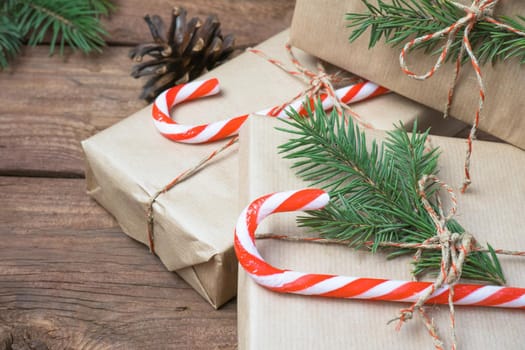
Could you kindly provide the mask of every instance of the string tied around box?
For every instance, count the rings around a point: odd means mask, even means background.
[[[147,213],[147,224],[148,242],[151,253],[155,254],[154,231],[154,226],[153,205],[159,196],[169,191],[179,183],[192,176],[200,170],[205,164],[209,162],[219,154],[234,144],[238,141],[238,136],[232,138],[222,146],[209,154],[208,156],[202,159],[192,167],[187,169],[181,173],[160,190],[155,193],[148,201],[146,213]]]
[[[153,122],[160,133],[165,137],[175,142],[195,144],[203,144],[222,140],[232,137],[229,141],[204,157],[194,165],[184,171],[150,197],[146,207],[148,243],[151,252],[155,254],[154,233],[154,204],[161,195],[169,191],[179,183],[195,174],[218,155],[238,142],[238,131],[250,114],[245,114],[201,125],[183,125],[176,122],[171,116],[171,111],[174,106],[181,103],[217,94],[220,92],[219,81],[214,78],[206,80],[177,85],[161,93],[155,100],[152,107]],[[313,105],[316,99],[321,99],[325,111],[334,108],[342,115],[343,109],[347,110],[345,104],[356,102],[375,97],[388,92],[388,90],[370,81],[364,81],[354,82],[342,88],[334,89],[331,79],[335,82],[342,83],[350,83],[337,74],[327,74],[322,66],[317,74],[304,68],[294,56],[288,44],[286,48],[299,71],[284,70],[293,76],[303,76],[303,80],[307,83],[306,89],[290,101],[284,104],[256,112],[256,114],[265,115],[271,117],[286,118],[289,111],[294,110],[302,114],[306,114],[305,102],[304,97],[308,97],[307,103]],[[270,58],[271,62],[283,69],[283,64],[277,60]],[[260,55],[266,55],[259,50],[249,49]],[[359,118],[358,114],[352,113],[353,118]]]
[[[286,106],[290,105],[292,101],[308,99],[312,106],[317,96],[323,101],[327,96],[333,101],[333,107],[336,111],[339,117],[347,117],[344,112],[349,115],[360,125],[369,129],[374,129],[373,125],[367,122],[347,104],[334,87],[337,84],[346,84],[362,80],[357,77],[344,77],[342,71],[339,70],[334,73],[328,73],[320,60],[317,61],[316,66],[317,71],[313,71],[305,67],[297,58],[294,53],[291,45],[287,43],[285,48],[291,62],[297,70],[294,70],[287,67],[280,61],[270,57],[260,50],[252,48],[247,50],[265,59],[285,72],[300,79],[306,84],[307,88],[298,94],[289,101],[276,108],[280,112],[285,110]],[[381,88],[374,94],[382,94],[388,92],[386,88]],[[305,110],[298,110],[299,114],[303,115]]]
[[[408,302],[413,303],[412,307],[402,310],[401,316],[397,319],[403,322],[412,316],[414,310],[420,313],[437,349],[443,349],[443,343],[439,337],[431,319],[427,316],[422,306],[424,304],[448,304],[451,311],[451,324],[453,328],[453,349],[456,348],[454,305],[514,308],[525,310],[525,288],[469,284],[462,284],[458,282],[461,272],[462,261],[473,247],[474,241],[473,237],[467,234],[449,233],[445,226],[446,217],[452,217],[454,208],[445,216],[442,209],[438,209],[439,214],[432,210],[438,233],[440,248],[450,257],[443,259],[441,274],[435,282],[407,281],[391,280],[387,279],[311,273],[279,268],[267,263],[256,247],[256,238],[260,238],[255,232],[259,224],[268,216],[278,212],[309,211],[319,210],[328,204],[330,197],[324,190],[309,188],[305,189],[268,194],[254,200],[241,213],[236,225],[234,235],[234,248],[240,264],[251,278],[258,284],[275,292],[335,298],[383,301]],[[451,189],[436,178],[428,176],[421,179],[419,185],[424,187],[428,180],[436,181],[451,194]],[[417,248],[426,249],[435,249],[435,243],[430,243],[420,244]]]
[[[438,334],[431,320],[426,314],[423,306],[434,292],[439,289],[446,283],[449,287],[449,294],[448,301],[450,317],[450,323],[452,335],[452,349],[456,349],[457,345],[455,328],[454,291],[454,286],[460,281],[462,269],[468,254],[470,253],[475,245],[475,240],[472,234],[466,232],[462,233],[451,232],[447,227],[447,221],[451,219],[457,213],[457,199],[453,190],[450,186],[443,182],[435,175],[424,175],[418,182],[418,193],[424,208],[433,222],[436,229],[436,235],[428,239],[417,249],[414,259],[418,260],[421,256],[424,249],[428,249],[433,247],[433,245],[438,245],[441,251],[441,258],[439,274],[431,287],[419,296],[419,299],[408,308],[402,309],[399,317],[393,320],[399,320],[397,328],[399,329],[405,321],[412,318],[414,311],[418,311],[424,324],[433,340],[436,349],[443,349],[443,343]],[[436,192],[437,204],[437,213],[428,200],[425,190],[426,184],[430,181],[438,185],[448,193],[451,203],[451,207],[445,216],[442,203],[438,194]]]
[[[424,309],[424,305],[431,301],[448,304],[450,317],[450,324],[452,339],[452,350],[457,348],[455,313],[454,303],[458,301],[455,297],[455,287],[460,282],[463,266],[470,252],[480,252],[487,251],[477,245],[475,237],[467,232],[459,233],[450,231],[447,227],[447,221],[451,220],[457,212],[457,198],[452,188],[447,184],[434,175],[424,175],[418,182],[418,193],[424,209],[429,215],[436,229],[436,235],[420,243],[380,242],[381,247],[390,247],[415,249],[414,259],[418,260],[426,249],[441,249],[441,259],[439,273],[435,280],[422,290],[414,290],[412,295],[415,299],[410,307],[401,309],[399,316],[389,322],[399,321],[397,327],[398,331],[406,321],[412,318],[414,313],[418,312],[425,327],[432,338],[436,349],[440,350],[444,349],[443,342],[432,321]],[[276,239],[300,242],[313,242],[325,244],[337,244],[348,245],[347,241],[310,237],[293,237],[282,235],[262,234],[264,235],[254,234],[255,239]],[[438,192],[435,193],[437,205],[437,212],[428,200],[425,189],[429,182],[433,184],[437,184],[448,194],[451,205],[446,216]],[[525,308],[525,290],[521,288],[519,294],[511,293],[507,299],[503,299],[502,305],[511,300],[524,299],[519,303],[518,308]],[[513,251],[497,249],[493,253],[500,254],[525,257],[525,251]],[[404,301],[406,300],[391,290],[387,290],[385,295],[390,295],[385,300],[395,301],[392,296],[398,297]],[[319,292],[319,295],[343,297],[347,298],[354,295],[348,290],[342,295],[330,295]],[[370,299],[380,299],[378,295],[369,295]],[[298,291],[297,286],[290,286],[290,291]],[[372,246],[375,242],[366,242],[367,246]],[[496,306],[492,304],[487,300],[486,306]],[[443,296],[444,291],[448,292],[445,299]],[[437,295],[442,295],[438,300]],[[396,283],[394,287],[400,287]],[[478,305],[484,305],[483,301]],[[295,202],[299,201],[296,197]]]
[[[483,21],[489,22],[503,29],[525,37],[525,33],[511,26],[496,20],[493,16],[494,9],[500,0],[474,0],[470,6],[467,6],[457,2],[450,1],[449,3],[457,8],[465,11],[465,15],[449,26],[442,29],[434,33],[423,35],[412,40],[405,44],[400,54],[399,59],[400,65],[403,72],[410,77],[419,80],[425,80],[433,76],[439,69],[446,58],[455,40],[456,34],[463,28],[463,34],[460,51],[456,60],[455,65],[454,78],[448,93],[448,97],[444,112],[444,117],[447,117],[453,101],[454,91],[457,83],[463,57],[466,53],[470,60],[471,65],[475,73],[479,89],[479,99],[477,108],[475,114],[474,121],[467,140],[467,147],[464,165],[464,178],[461,190],[463,194],[471,183],[470,163],[473,147],[473,140],[475,139],[480,120],[480,115],[483,109],[486,97],[484,84],[480,66],[478,59],[473,52],[470,40],[470,33],[476,24]],[[409,69],[406,62],[406,56],[408,51],[415,46],[421,43],[444,37],[446,35],[446,43],[440,48],[440,53],[435,63],[426,73],[418,75]]]

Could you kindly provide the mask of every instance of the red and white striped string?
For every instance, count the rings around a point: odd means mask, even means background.
[[[402,71],[410,77],[419,80],[425,80],[433,76],[439,69],[446,58],[455,40],[456,35],[461,28],[464,28],[464,32],[460,52],[456,60],[454,80],[452,85],[449,90],[447,103],[444,114],[447,116],[452,102],[455,87],[458,79],[461,62],[465,52],[469,57],[476,76],[479,88],[479,102],[476,110],[473,124],[467,140],[467,148],[464,167],[464,179],[461,191],[464,193],[467,189],[471,182],[470,166],[473,144],[480,121],[480,115],[485,103],[485,89],[480,66],[478,60],[473,52],[469,38],[470,34],[476,23],[483,20],[492,23],[501,28],[521,36],[525,36],[525,33],[516,29],[497,20],[492,17],[493,11],[499,0],[474,0],[470,7],[453,1],[448,2],[456,7],[465,11],[466,15],[447,27],[432,34],[427,34],[416,38],[408,42],[403,48],[399,57],[400,64]],[[406,56],[412,47],[424,42],[444,37],[446,35],[446,43],[441,47],[441,52],[432,68],[424,74],[418,75],[409,69],[406,62]]]
[[[163,92],[155,99],[152,112],[154,123],[161,134],[169,139],[179,142],[196,144],[217,141],[237,134],[239,129],[246,120],[250,114],[245,114],[215,122],[199,125],[183,125],[176,122],[170,115],[172,108],[180,103],[220,93],[219,81],[213,78],[202,81],[194,81],[189,83],[178,85]],[[369,81],[365,81],[335,90],[335,94],[340,101],[345,104],[357,102],[386,93],[387,90]],[[268,116],[282,118],[287,116],[290,111],[295,110],[301,115],[305,115],[304,100],[298,99],[285,106],[278,106],[265,109],[255,113]],[[324,93],[319,96],[325,110],[333,109],[335,99]],[[316,100],[312,96],[308,101],[312,106]]]
[[[254,281],[266,288],[279,292],[297,294],[330,297],[390,301],[415,303],[435,285],[431,282],[403,281],[374,278],[355,277],[325,274],[314,274],[283,269],[275,267],[266,262],[256,248],[255,233],[257,227],[263,219],[273,213],[321,209],[328,203],[329,197],[327,193],[318,189],[304,189],[294,191],[282,192],[266,195],[255,200],[247,207],[243,211],[238,220],[235,230],[234,247],[240,264]],[[493,307],[525,309],[525,288],[519,288],[458,283],[454,285],[454,294],[450,296],[450,286],[446,284],[433,291],[425,304],[449,304],[449,296],[455,305],[484,306]]]

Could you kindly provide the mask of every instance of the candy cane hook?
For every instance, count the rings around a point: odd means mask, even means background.
[[[212,123],[194,126],[181,125],[170,118],[170,109],[176,105],[183,102],[214,95],[220,92],[219,83],[217,79],[209,79],[204,81],[196,81],[178,85],[163,92],[156,98],[153,107],[152,113],[155,125],[162,135],[174,141],[186,143],[203,143],[210,142],[226,138],[235,134],[248,116],[248,114]]]
[[[252,202],[242,213],[236,225],[234,241],[234,247],[240,264],[255,282],[267,288],[278,292],[329,297],[377,300],[403,302],[414,302],[418,300],[419,296],[432,286],[431,282],[400,281],[374,278],[366,278],[342,276],[325,274],[313,274],[281,269],[268,264],[257,250],[255,243],[255,231],[259,223],[268,216],[274,213],[283,212],[321,209],[328,203],[329,197],[327,193],[318,189],[305,189],[296,191],[280,192],[261,197]],[[484,306],[525,309],[525,288],[520,288],[466,284],[455,284],[454,289],[454,304],[459,305]],[[445,285],[432,294],[426,304],[448,304],[449,286]]]

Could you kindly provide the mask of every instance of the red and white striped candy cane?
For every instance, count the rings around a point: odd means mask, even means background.
[[[373,278],[352,277],[324,274],[314,274],[280,269],[268,264],[258,252],[255,243],[255,232],[258,225],[264,218],[274,213],[283,212],[321,209],[328,203],[329,197],[327,193],[318,189],[304,189],[302,190],[275,193],[261,197],[252,202],[242,213],[236,225],[234,241],[234,247],[240,264],[257,283],[267,288],[278,292],[329,297],[377,300],[404,302],[416,302],[421,294],[432,287],[433,283],[429,282],[401,281]],[[525,309],[525,288],[520,288],[466,284],[455,284],[454,289],[454,305],[486,306]],[[445,285],[433,293],[427,303],[448,304],[449,286]]]
[[[187,101],[216,94],[220,91],[218,79],[213,78],[202,81],[196,81],[178,85],[163,92],[154,101],[152,113],[155,125],[161,134],[171,140],[184,143],[204,143],[216,141],[237,134],[239,129],[244,122],[248,118],[249,114],[242,115],[211,123],[195,126],[183,125],[179,124],[170,117],[170,111],[175,105]],[[387,89],[367,81],[352,85],[336,90],[336,95],[346,104],[361,101],[387,92]],[[293,108],[301,114],[305,113],[303,106],[304,100],[296,100],[284,109],[280,106],[266,109],[256,113],[276,117],[286,117],[286,112]],[[325,109],[333,108],[333,99],[324,93],[320,98]],[[315,100],[311,99],[309,103],[313,104]]]

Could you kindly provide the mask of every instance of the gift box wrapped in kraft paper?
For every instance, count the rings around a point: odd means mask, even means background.
[[[238,330],[239,350],[270,349],[278,350],[305,349],[434,349],[431,338],[416,314],[414,320],[406,321],[400,331],[396,331],[396,322],[387,325],[407,304],[393,302],[340,299],[284,294],[268,290],[255,283],[240,266],[238,300]],[[479,175],[478,186],[466,195],[459,195],[459,211],[456,219],[484,245],[488,242],[494,247],[515,250],[525,250],[525,238],[523,231],[525,218],[522,212],[525,205],[525,178],[521,175],[525,170],[525,152],[510,145],[479,141],[479,161],[474,167]],[[256,239],[257,249],[265,261],[278,268],[309,273],[322,273],[361,277],[411,280],[411,257],[388,260],[382,253],[372,254],[368,251],[351,249],[345,246],[269,239]],[[290,168],[292,161],[282,159],[277,153],[277,147],[287,141],[290,134],[273,131],[276,126],[287,128],[282,121],[254,117],[245,124],[241,130],[240,164],[241,184],[239,213],[254,199],[273,192],[294,190],[307,187]],[[523,310],[457,306],[455,312],[458,349],[517,349],[525,345],[525,314]],[[459,176],[463,159],[462,139],[432,136],[432,144],[440,148],[439,177],[452,185]],[[297,212],[272,215],[262,221],[256,232],[258,236],[268,234],[298,236],[310,233],[296,227]],[[521,257],[499,256],[509,286],[525,287],[525,261]],[[448,306],[428,306],[427,312],[433,319],[448,349],[450,344],[450,330]],[[367,137],[380,140],[385,133],[371,131]]]
[[[237,215],[238,177],[237,144],[220,154],[196,174],[180,183],[167,192],[159,195],[153,205],[155,252],[169,270],[175,271],[212,305],[218,307],[236,295],[237,266],[232,247],[231,229]],[[88,193],[115,217],[125,233],[144,244],[148,244],[147,209],[152,196],[185,170],[189,169],[223,145],[225,141],[195,145],[176,143],[162,137],[153,124],[152,107],[148,107],[83,142],[87,163],[87,175]],[[173,112],[173,117],[181,124],[197,125],[240,115],[285,103],[305,88],[303,83],[255,54],[248,51],[201,78],[217,77],[223,91],[218,95],[178,105]],[[389,94],[356,106],[356,111],[364,116],[375,115],[376,110],[387,109],[384,117],[369,121],[377,128],[388,128],[399,119],[408,125],[420,116],[423,124],[438,124],[440,116],[427,108],[394,94]],[[268,55],[286,62],[288,58],[284,46],[288,38],[288,32],[283,32],[257,47]],[[298,59],[310,66],[315,66],[315,58],[298,52]],[[444,134],[458,131],[458,125],[442,123]]]
[[[353,29],[347,28],[348,22],[345,18],[346,13],[366,13],[366,7],[362,0],[297,0],[290,33],[291,44],[309,53],[358,75],[382,85],[404,96],[436,109],[443,111],[447,101],[449,88],[453,82],[455,66],[453,60],[445,64],[429,79],[421,81],[410,78],[400,69],[399,56],[405,42],[395,47],[390,47],[382,38],[374,47],[369,49],[370,29],[352,43],[348,41]],[[479,125],[480,129],[523,149],[525,145],[525,119],[521,117],[525,108],[525,101],[522,97],[525,86],[525,65],[521,64],[518,57],[494,64],[487,63],[481,66],[486,98]],[[450,115],[472,125],[478,107],[480,92],[477,80],[470,61],[466,61],[461,70],[455,92]],[[408,53],[407,58],[408,68],[418,74],[423,74],[433,67],[437,59],[437,55],[426,54],[421,50],[415,50]],[[495,9],[495,16],[506,15],[514,18],[525,13],[525,1],[500,1]],[[458,1],[467,5],[473,4],[471,0]],[[437,49],[445,42],[444,38],[435,49]],[[376,0],[370,0],[371,4],[376,5]]]

